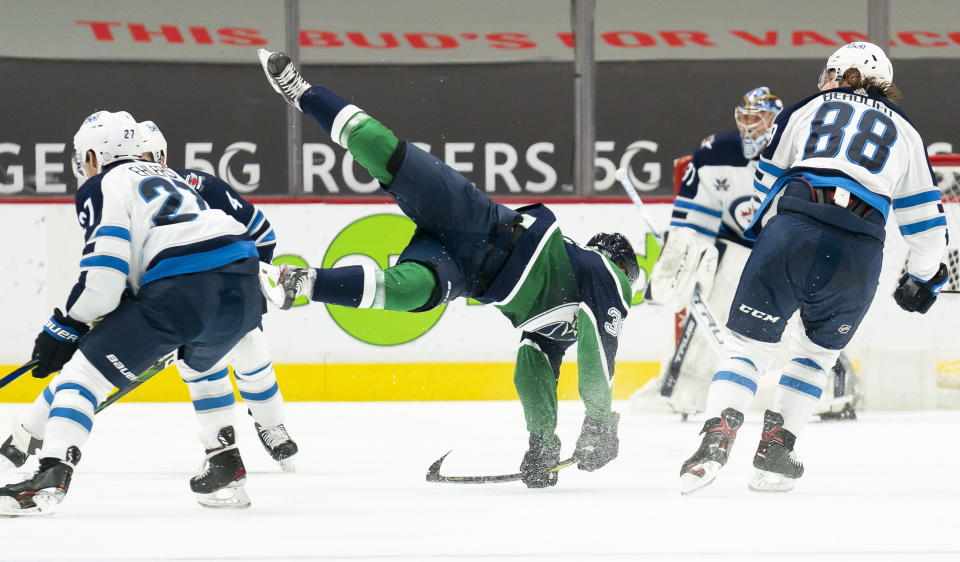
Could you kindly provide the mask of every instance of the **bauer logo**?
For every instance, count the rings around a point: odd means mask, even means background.
[[[345,227],[333,240],[327,250],[322,263],[323,268],[349,265],[374,264],[382,270],[395,264],[416,229],[414,223],[405,216],[393,214],[378,214],[361,218]],[[437,322],[446,308],[445,304],[431,310],[419,313],[412,313],[383,310],[357,309],[333,305],[326,305],[331,317],[342,330],[359,340],[373,345],[386,346],[400,345],[415,340],[429,331]]]

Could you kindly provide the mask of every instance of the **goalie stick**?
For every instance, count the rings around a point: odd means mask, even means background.
[[[521,473],[481,476],[445,476],[440,474],[440,467],[444,460],[453,451],[451,450],[442,456],[429,467],[426,477],[427,482],[471,484],[502,483],[522,480],[523,474]],[[548,471],[550,472],[556,472],[575,464],[579,461],[574,457],[562,461],[556,466]]]

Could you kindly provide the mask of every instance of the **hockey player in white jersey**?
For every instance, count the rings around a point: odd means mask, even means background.
[[[700,144],[686,168],[674,205],[666,243],[647,289],[648,302],[671,305],[678,310],[686,307],[697,291],[719,324],[725,323],[737,284],[754,242],[744,235],[760,203],[753,185],[760,155],[773,137],[773,121],[783,108],[782,101],[765,86],[748,90],[733,112],[737,129],[708,136]],[[719,357],[713,333],[687,314],[673,357],[665,366],[660,378],[638,392],[638,400],[650,399],[654,393],[665,400],[673,410],[686,416],[704,411],[709,384]],[[855,379],[846,359],[842,357],[830,371],[831,382],[816,412],[825,417],[854,417]]]
[[[261,327],[257,327],[245,336],[229,355],[238,390],[254,419],[258,436],[264,448],[288,472],[294,471],[293,457],[298,451],[297,445],[290,437],[284,425],[285,417],[283,398],[279,389],[266,336]],[[177,173],[213,208],[221,210],[242,224],[255,243],[260,261],[268,264],[272,261],[277,239],[269,221],[262,212],[242,197],[228,184],[216,176],[194,169],[175,169]],[[201,427],[202,435],[215,437],[221,428],[232,425],[234,400],[234,393],[226,368],[208,377],[192,369],[179,359],[177,366],[182,378],[187,384]],[[142,158],[167,166],[167,142],[161,130],[151,121],[140,122]]]
[[[780,341],[787,320],[798,310],[803,329],[794,331],[788,343],[789,357],[780,375],[773,406],[764,413],[762,433],[753,462],[756,472],[749,485],[753,491],[788,491],[805,470],[793,448],[823,392],[828,370],[853,336],[874,298],[881,266],[885,224],[891,209],[911,250],[906,272],[892,297],[905,311],[927,312],[947,279],[947,269],[941,261],[946,245],[946,219],[922,139],[898,105],[892,66],[882,49],[870,43],[858,42],[844,45],[829,58],[819,81],[819,92],[784,110],[775,121],[773,138],[762,154],[754,186],[764,198],[746,235],[757,240],[743,272],[729,314],[724,356],[712,377],[700,447],[681,467],[681,493],[690,493],[712,482],[726,461],[756,390],[758,374],[767,370]]]
[[[44,376],[60,371],[40,400],[49,401],[49,416],[41,432],[44,439],[38,471],[27,480],[0,488],[0,513],[7,515],[51,514],[67,493],[81,450],[93,426],[95,409],[114,387],[122,389],[158,358],[177,349],[188,367],[209,377],[226,367],[225,355],[258,324],[265,307],[259,284],[257,250],[244,227],[221,211],[209,207],[173,170],[140,160],[140,133],[136,122],[128,113],[99,111],[86,118],[74,138],[75,158],[86,180],[76,194],[76,208],[86,243],[80,261],[80,276],[66,302],[65,313],[56,309],[36,339],[33,356],[38,362],[33,376]],[[250,505],[242,491],[245,473],[230,426],[208,442],[208,469],[190,481],[194,493],[214,494],[228,488],[238,500],[236,506]]]

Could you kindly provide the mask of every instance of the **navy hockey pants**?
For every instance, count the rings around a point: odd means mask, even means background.
[[[265,302],[260,290],[257,259],[249,258],[210,270],[158,279],[143,286],[135,297],[124,298],[116,309],[106,316],[81,342],[79,348],[87,359],[115,386],[122,388],[159,358],[173,350],[180,349],[180,356],[190,368],[202,372],[211,368],[232,349],[246,334],[259,325],[265,308]]]
[[[825,224],[805,215],[781,211],[768,222],[761,232],[743,271],[730,311],[727,327],[734,332],[758,341],[772,343],[779,342],[787,322],[798,308],[807,337],[819,346],[834,350],[843,349],[853,336],[871,304],[877,288],[882,259],[882,242],[872,237],[851,232]]]
[[[425,308],[432,307],[462,295],[471,296],[480,288],[479,277],[498,226],[508,224],[519,216],[517,212],[493,201],[462,175],[435,157],[409,143],[405,143],[405,155],[390,185],[385,188],[395,199],[399,207],[418,226],[413,236],[399,258],[399,262],[410,261],[421,263],[432,269],[437,277],[441,293]]]

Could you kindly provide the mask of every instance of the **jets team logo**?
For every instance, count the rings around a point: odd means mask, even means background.
[[[700,147],[706,149],[712,149],[715,136],[714,135],[710,135],[702,140]]]
[[[755,197],[749,196],[745,196],[736,199],[731,202],[729,209],[730,215],[741,230],[745,230],[752,222],[757,210],[759,206],[759,202]]]
[[[189,173],[185,179],[188,185],[193,189],[197,191],[202,190],[202,184],[203,178],[199,176],[195,173]]]
[[[730,184],[728,178],[719,178],[715,180],[715,186],[716,190],[721,191],[728,191],[730,188]]]

